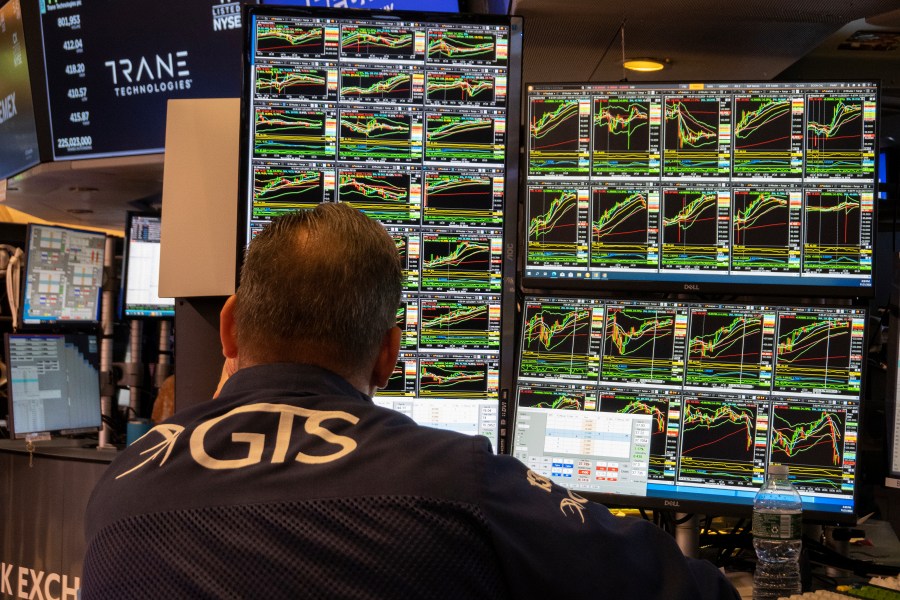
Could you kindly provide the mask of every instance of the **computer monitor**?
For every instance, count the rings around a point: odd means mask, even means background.
[[[770,463],[788,463],[794,485],[802,495],[807,516],[836,522],[853,520],[857,439],[865,355],[866,310],[849,307],[804,307],[761,304],[697,303],[662,300],[600,300],[591,298],[527,296],[524,300],[512,453],[532,469],[565,486],[612,504],[723,514],[748,514]]]
[[[74,434],[98,430],[102,424],[99,378],[99,349],[96,336],[84,334],[19,334],[5,334],[5,345],[8,374],[8,412],[11,437],[22,438],[35,434]]]
[[[872,296],[878,149],[879,87],[876,82],[828,82],[536,84],[527,85],[527,161],[524,229],[523,284],[526,289],[639,290],[674,292],[755,293],[762,288],[772,295],[835,297]]]
[[[0,138],[3,142],[0,146],[0,179],[8,178],[37,164],[40,160],[40,155],[25,38],[20,0],[10,0],[5,3],[0,1],[0,49]]]
[[[511,388],[515,319],[515,257],[509,249],[515,245],[522,23],[519,17],[354,10],[328,10],[259,6],[246,9],[247,44],[242,122],[240,248],[274,216],[328,202],[347,202],[383,224],[396,243],[403,267],[403,297],[397,320],[403,331],[402,354],[388,386],[377,394],[375,402],[407,413],[420,423],[488,437],[498,447],[501,396]]]
[[[27,232],[26,264],[24,282],[24,296],[22,306],[22,322],[24,326],[95,324],[99,322],[100,303],[102,290],[106,234],[50,225],[29,224]]]
[[[160,214],[147,214],[128,212],[126,220],[126,236],[123,265],[121,313],[124,318],[173,318],[175,313],[175,298],[159,298],[160,241],[161,219]]]

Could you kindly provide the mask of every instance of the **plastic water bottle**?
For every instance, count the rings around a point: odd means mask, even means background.
[[[802,543],[802,505],[801,498],[788,479],[789,471],[787,465],[770,465],[767,480],[754,499],[752,527],[753,542],[757,557],[757,563],[753,583],[753,600],[773,600],[801,592],[799,561]]]

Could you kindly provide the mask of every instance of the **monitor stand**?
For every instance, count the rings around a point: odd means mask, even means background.
[[[684,555],[696,559],[699,555],[699,521],[696,514],[690,515],[683,513],[676,513],[675,540]]]

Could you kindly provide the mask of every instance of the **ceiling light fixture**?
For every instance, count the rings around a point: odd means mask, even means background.
[[[623,60],[623,67],[629,70],[641,72],[651,72],[661,70],[665,68],[665,63],[659,60],[651,58],[636,58],[632,59]]]

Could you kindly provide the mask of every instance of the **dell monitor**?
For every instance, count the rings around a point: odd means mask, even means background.
[[[876,233],[875,194],[878,170],[879,85],[875,82],[841,81],[837,82],[681,83],[527,84],[526,153],[523,284],[527,290],[562,289],[605,292],[611,290],[717,293],[757,293],[763,286],[771,296],[867,297],[873,295],[873,247]]]
[[[97,431],[101,425],[101,411],[98,343],[96,336],[83,334],[58,335],[17,333],[4,335],[8,373],[8,413],[11,438],[23,438],[43,434],[57,434],[64,435]]]
[[[755,494],[764,483],[769,463],[788,464],[808,517],[837,522],[853,521],[857,442],[865,356],[866,310],[849,307],[806,307],[764,304],[697,303],[665,300],[615,300],[554,296],[529,296],[524,299],[511,453],[532,469],[558,483],[611,504],[722,514],[749,514]]]

